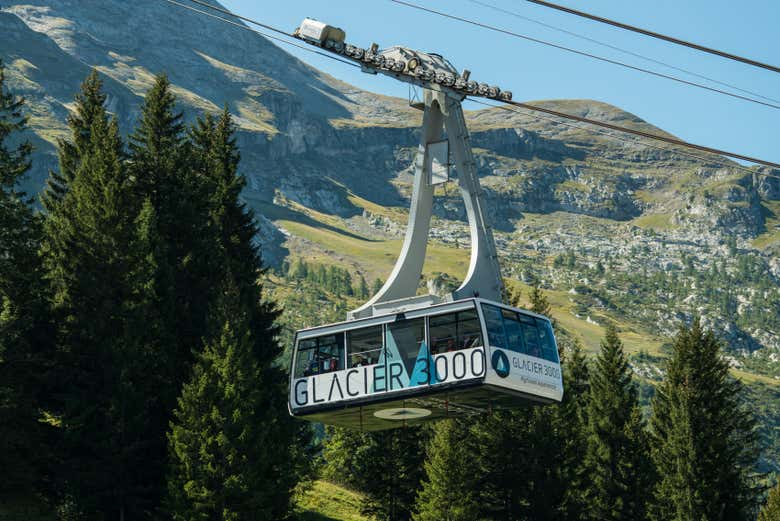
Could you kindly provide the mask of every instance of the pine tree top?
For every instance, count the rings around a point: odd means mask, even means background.
[[[532,289],[529,295],[531,306],[531,310],[535,313],[549,317],[551,316],[551,307],[549,301],[540,286],[536,285]]]
[[[176,100],[171,88],[172,86],[166,74],[161,74],[156,77],[153,85],[145,97],[138,126],[130,138],[130,148],[134,155],[140,158],[150,158],[163,151],[181,145],[184,131],[183,114],[176,110]]]
[[[68,190],[75,177],[81,161],[88,152],[91,138],[91,128],[97,121],[106,119],[107,115],[105,107],[107,96],[102,90],[103,83],[97,71],[93,69],[87,78],[82,82],[80,92],[75,95],[75,107],[68,117],[68,123],[71,133],[70,139],[58,139],[58,150],[59,172],[51,172],[45,189],[41,196],[42,202],[47,211],[53,212]]]

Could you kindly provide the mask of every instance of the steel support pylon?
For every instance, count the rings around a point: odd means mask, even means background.
[[[477,296],[501,302],[503,287],[492,230],[487,224],[483,209],[483,193],[478,179],[467,127],[461,105],[462,99],[455,98],[440,91],[424,89],[424,111],[420,144],[415,158],[413,189],[406,235],[399,257],[385,284],[367,303],[348,314],[348,320],[373,316],[375,307],[391,308],[393,302],[402,307],[403,300],[416,301],[447,301]],[[463,199],[470,228],[471,252],[469,268],[464,281],[458,289],[444,298],[432,296],[415,297],[425,261],[433,204],[434,187],[431,176],[428,146],[443,139],[442,133],[444,129],[454,161],[460,190]]]

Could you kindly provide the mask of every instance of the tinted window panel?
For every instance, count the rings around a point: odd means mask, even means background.
[[[555,344],[552,328],[549,322],[540,319],[536,319],[537,327],[540,337],[540,343],[542,347],[543,358],[549,361],[558,362],[558,357],[557,348]]]
[[[296,378],[310,375],[309,367],[316,354],[316,340],[309,339],[300,342],[296,359],[296,365],[294,373]]]
[[[411,374],[422,345],[424,341],[425,322],[424,318],[420,318],[392,323],[387,326],[386,351],[386,355],[388,364],[399,361],[403,363],[408,373]]]
[[[483,338],[480,321],[476,310],[470,310],[457,313],[458,325],[458,331],[459,347],[464,349],[468,348],[481,347],[483,343]]]
[[[509,349],[517,352],[524,353],[525,351],[523,339],[523,333],[516,313],[509,310],[502,310],[502,316],[507,337],[507,345]]]
[[[543,358],[542,347],[540,341],[540,336],[534,319],[530,317],[523,317],[524,319],[521,323],[523,334],[523,338],[526,348],[526,354],[534,357]]]
[[[348,362],[350,367],[356,367],[366,365],[372,365],[378,363],[381,353],[383,345],[382,340],[382,325],[359,329],[347,332]]]
[[[318,338],[318,361],[320,365],[321,373],[343,369],[343,334],[330,335]]]
[[[502,315],[501,310],[497,307],[485,304],[482,305],[485,319],[489,342],[492,347],[507,348],[507,343],[506,334],[504,330]]]
[[[483,343],[481,326],[476,310],[470,310],[461,312],[433,316],[429,317],[429,331],[431,342],[431,350],[433,354],[443,353],[463,349],[481,347]]]
[[[341,333],[330,335],[300,341],[296,360],[295,377],[301,377],[315,375],[343,369],[344,363],[344,335]]]
[[[458,322],[456,313],[429,317],[429,330],[431,341],[431,353],[436,354],[453,351],[459,349],[458,340]]]

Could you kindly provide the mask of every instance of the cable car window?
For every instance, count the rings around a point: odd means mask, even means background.
[[[491,347],[507,348],[507,341],[501,311],[498,307],[489,305],[483,304],[483,312],[485,320],[489,343]]]
[[[540,319],[536,319],[537,327],[539,333],[542,350],[543,358],[549,361],[558,362],[558,355],[551,326],[549,322]]]
[[[458,313],[458,330],[459,348],[469,349],[467,348],[481,347],[483,344],[483,335],[477,311],[474,308],[473,310],[463,311]]]
[[[541,358],[543,357],[540,333],[539,333],[535,319],[521,314],[520,318],[523,334],[523,338],[526,349],[526,354],[534,357]]]
[[[431,354],[438,354],[463,349],[478,347],[482,347],[482,331],[476,310],[465,311],[429,317],[429,333],[431,341]]]
[[[309,370],[310,365],[316,356],[316,339],[307,339],[299,342],[296,360],[295,377],[298,378],[311,374]]]
[[[431,340],[431,354],[437,354],[453,351],[459,348],[458,343],[457,313],[444,314],[446,315],[431,316],[429,319],[429,332]]]
[[[516,312],[510,310],[502,309],[502,316],[507,337],[507,346],[510,350],[521,353],[525,353],[526,352],[523,340],[523,333]]]
[[[347,332],[348,361],[350,367],[354,367],[377,364],[383,347],[382,336],[382,326],[379,325],[350,331]]]
[[[386,344],[386,355],[388,366],[401,361],[409,374],[414,366],[421,347],[425,339],[425,318],[404,320],[387,325]],[[391,367],[390,374],[394,373]]]
[[[343,365],[344,339],[343,334],[339,333],[300,341],[296,361],[296,369],[295,374],[296,378],[331,372],[343,369]]]

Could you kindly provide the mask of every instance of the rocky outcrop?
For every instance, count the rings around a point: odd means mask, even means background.
[[[584,159],[585,155],[582,151],[569,146],[560,140],[543,137],[536,132],[519,128],[499,128],[475,133],[472,138],[472,146],[487,149],[499,155],[516,159],[532,159],[537,158],[552,161],[560,161],[566,158],[579,159]]]
[[[767,175],[755,175],[754,180],[757,184],[758,193],[762,199],[771,200],[780,200],[780,169],[761,168],[759,172]]]

